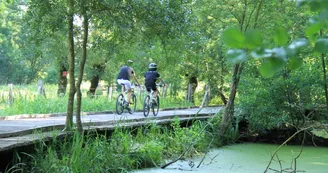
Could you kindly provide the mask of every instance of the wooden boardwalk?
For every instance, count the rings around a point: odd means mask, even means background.
[[[48,114],[46,115],[27,115],[4,117],[0,118],[0,153],[9,151],[18,148],[32,145],[41,140],[46,141],[50,140],[54,137],[63,136],[67,134],[61,131],[64,127],[66,118],[64,114],[54,114],[52,115]],[[133,114],[124,113],[121,115],[110,113],[103,113],[91,114],[82,116],[83,125],[85,130],[112,130],[119,125],[120,126],[132,127],[144,125],[148,123],[166,124],[173,121],[175,117],[179,117],[181,123],[188,121],[210,118],[222,108],[220,107],[208,107],[206,108],[199,108],[181,109],[160,111],[158,116],[154,117],[150,112],[149,117],[144,117],[142,112],[136,112]]]

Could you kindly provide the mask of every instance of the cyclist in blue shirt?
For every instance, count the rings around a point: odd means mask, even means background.
[[[159,73],[157,71],[157,64],[153,63],[150,63],[148,69],[148,71],[144,73],[145,81],[145,85],[148,93],[150,94],[151,90],[155,91],[154,92],[153,98],[156,100],[155,98],[157,97],[158,93],[157,87],[156,84],[157,79],[159,79],[165,87],[165,85],[166,85],[162,78],[161,78]]]
[[[131,92],[132,94],[130,78],[132,75],[134,79],[137,83],[139,86],[139,83],[136,77],[134,70],[131,66],[132,66],[133,62],[132,60],[128,60],[128,65],[130,66],[125,65],[120,68],[120,71],[117,78],[117,82],[121,85],[124,85],[124,89],[126,89],[122,91],[128,90],[127,95],[127,100],[128,104],[130,104],[131,98]]]

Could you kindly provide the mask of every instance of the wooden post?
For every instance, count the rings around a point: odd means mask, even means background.
[[[112,85],[111,84],[108,88],[108,100],[110,101],[112,99],[113,89]]]
[[[45,91],[44,87],[43,82],[42,80],[39,80],[37,86],[37,93],[38,95],[42,95],[42,96],[46,97]]]
[[[209,93],[209,85],[206,84],[204,97],[200,106],[201,107],[203,107],[206,101],[206,107],[208,104],[207,105],[208,101],[207,102],[208,98],[207,100]]]
[[[208,91],[207,98],[205,104],[207,106],[208,106],[211,100],[211,89],[209,84],[208,87]]]
[[[9,85],[9,102],[8,100],[10,107],[12,105],[14,101],[13,90],[13,84],[9,84],[8,87]]]
[[[143,104],[144,99],[146,94],[146,89],[144,85],[140,85],[142,86],[139,86],[139,98],[141,103]]]
[[[192,85],[190,82],[188,85],[187,99],[188,102],[191,102],[192,98]]]
[[[166,98],[168,87],[169,86],[165,86],[164,88],[163,86],[163,98]]]

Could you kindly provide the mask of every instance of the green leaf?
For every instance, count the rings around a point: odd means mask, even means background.
[[[315,16],[311,17],[309,21],[310,21],[310,24],[314,24],[321,23],[325,22],[328,18],[328,10],[325,10],[321,12],[317,15],[313,15]]]
[[[321,53],[326,52],[328,48],[328,39],[324,38],[319,38],[316,42],[315,44],[314,51]]]
[[[294,70],[302,66],[302,59],[298,58],[291,58],[289,61],[288,67],[290,70]]]
[[[258,48],[256,49],[252,51],[251,52],[251,56],[254,58],[259,58],[257,59],[265,58],[273,57],[271,56],[273,55],[271,50],[270,49]]]
[[[235,48],[243,48],[244,46],[245,36],[238,30],[240,29],[234,28],[229,28],[223,32],[223,41],[228,47]]]
[[[231,49],[227,51],[227,56],[228,60],[234,64],[240,63],[246,61],[246,56],[247,58],[246,52],[245,50],[239,49]]]
[[[294,56],[299,52],[300,48],[308,46],[309,42],[308,40],[304,38],[299,38],[301,39],[297,39],[292,42],[287,48],[286,46],[286,51],[288,56]]]
[[[323,11],[319,14],[319,17],[320,21],[324,21],[328,19],[328,10],[327,9]]]
[[[296,6],[299,7],[304,5],[309,1],[307,0],[296,0]]]
[[[311,11],[317,11],[326,10],[328,7],[328,2],[327,0],[305,0],[308,1],[309,2],[311,9]],[[301,3],[303,4],[307,3],[305,2],[306,3]],[[304,1],[306,1],[304,0],[302,0]]]
[[[307,37],[311,38],[312,40],[314,36],[314,35],[319,33],[319,32],[323,25],[322,23],[317,23],[310,25],[307,29],[306,27],[306,32],[305,32]]]
[[[292,49],[298,49],[302,47],[308,46],[309,43],[307,39],[305,38],[298,38],[300,39],[295,39],[288,47]]]
[[[278,58],[284,61],[287,61],[287,53],[285,49],[286,48],[280,47],[276,48],[271,49],[272,55],[272,57]]]
[[[281,46],[285,45],[288,41],[288,34],[286,30],[287,29],[282,28],[278,28],[275,32],[274,37],[274,41],[277,45]]]
[[[269,59],[263,63],[261,65],[259,69],[260,73],[263,77],[268,78],[273,77],[274,74],[279,71],[285,66],[286,62],[279,58],[271,58]]]
[[[246,31],[245,36],[245,47],[249,48],[250,49],[254,49],[259,47],[262,43],[262,36],[260,32],[256,30],[248,30],[250,31]]]
[[[314,1],[310,1],[311,12],[312,11],[316,11],[320,9],[320,2],[317,1],[319,0],[312,0]]]

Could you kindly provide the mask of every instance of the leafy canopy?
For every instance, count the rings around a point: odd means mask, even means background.
[[[260,73],[263,77],[272,77],[277,72],[284,68],[287,64],[289,69],[293,70],[299,68],[302,64],[302,59],[298,57],[299,51],[311,45],[315,45],[311,48],[313,52],[323,53],[328,50],[328,39],[318,34],[325,25],[325,23],[328,18],[328,1],[324,0],[297,0],[295,5],[300,6],[309,5],[310,11],[316,13],[309,20],[309,24],[305,31],[305,36],[308,38],[299,38],[292,40],[290,40],[288,31],[282,27],[276,28],[272,38],[274,44],[274,48],[267,48],[268,46],[264,45],[262,41],[263,39],[261,32],[258,30],[248,30],[243,34],[238,28],[228,28],[223,32],[222,37],[223,42],[232,49],[227,51],[227,57],[229,61],[235,64],[245,62],[247,59],[248,52],[252,58],[263,60],[259,69]]]

